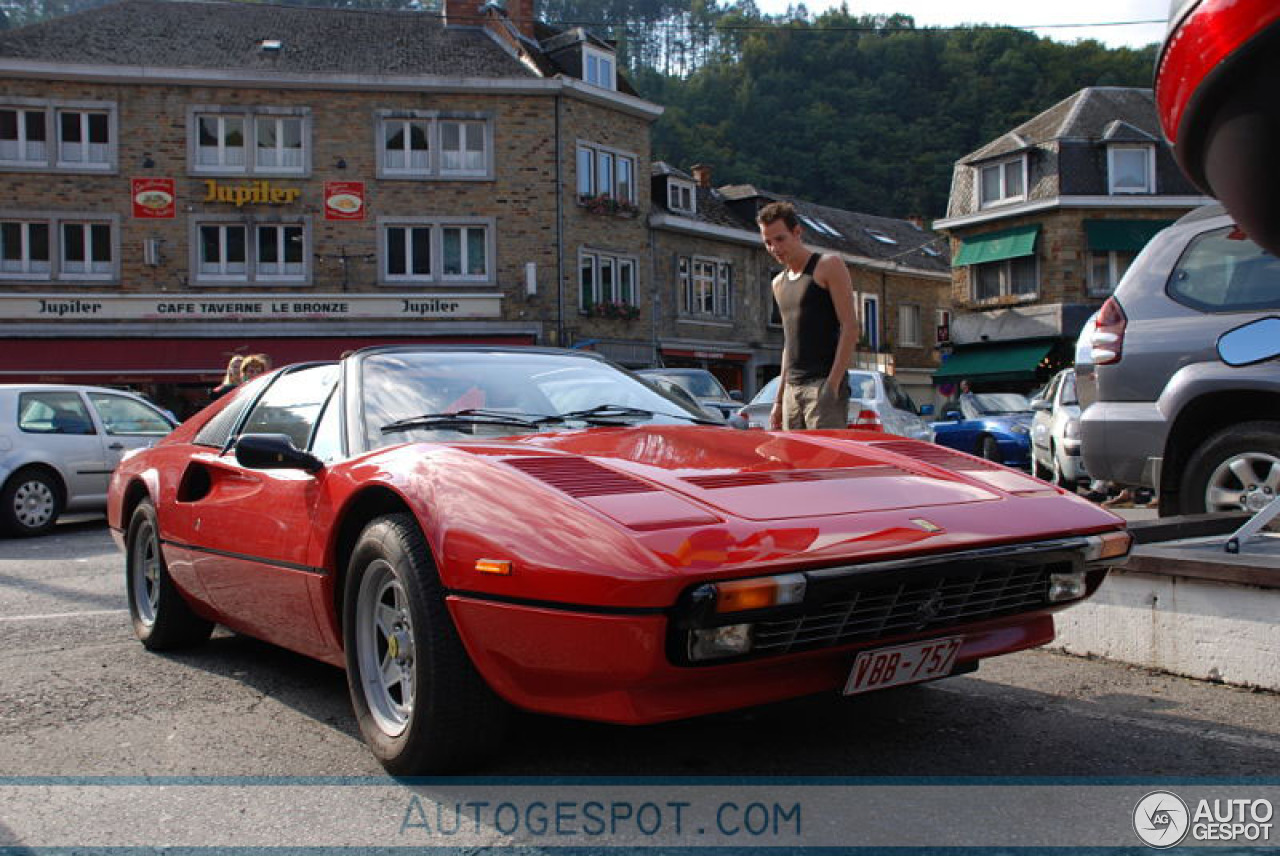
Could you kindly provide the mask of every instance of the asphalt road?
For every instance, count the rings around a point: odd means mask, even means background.
[[[793,776],[1273,777],[1280,766],[1280,697],[1047,652],[1029,652],[989,661],[971,675],[849,699],[822,697],[655,727],[625,728],[528,715],[518,718],[495,764],[476,773],[505,777],[544,776],[768,777]],[[219,630],[208,646],[178,655],[148,654],[132,636],[122,582],[123,561],[100,520],[61,526],[52,537],[0,541],[0,782],[7,777],[90,776],[382,777],[356,732],[343,673],[286,651]]]

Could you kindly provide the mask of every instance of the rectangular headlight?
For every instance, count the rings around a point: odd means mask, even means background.
[[[689,658],[693,661],[702,661],[745,654],[751,650],[751,624],[736,624],[706,629],[697,629],[690,632],[689,641]]]
[[[1065,573],[1050,573],[1049,582],[1048,601],[1057,602],[1076,599],[1084,596],[1086,592],[1085,576],[1083,570]]]

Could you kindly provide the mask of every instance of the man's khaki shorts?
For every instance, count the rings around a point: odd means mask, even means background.
[[[788,382],[784,390],[782,422],[782,430],[789,430],[846,428],[848,424],[849,385],[846,377],[835,395],[829,394],[825,380],[802,383]]]

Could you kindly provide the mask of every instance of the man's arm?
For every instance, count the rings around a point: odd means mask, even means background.
[[[769,415],[769,430],[781,430],[782,426],[783,403],[788,371],[788,361],[787,350],[784,346],[781,362],[778,388],[776,396]],[[771,286],[775,302],[777,301],[776,291],[777,285],[776,278]]]
[[[837,391],[851,364],[860,331],[853,295],[851,279],[846,265],[836,255],[824,255],[816,266],[814,278],[818,285],[828,290],[841,329],[837,349],[827,380],[827,390]]]

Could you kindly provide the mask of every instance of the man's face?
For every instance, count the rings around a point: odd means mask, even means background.
[[[770,223],[760,225],[760,232],[765,246],[769,253],[779,262],[785,264],[799,253],[802,247],[800,228],[788,229],[784,220],[779,219]]]

